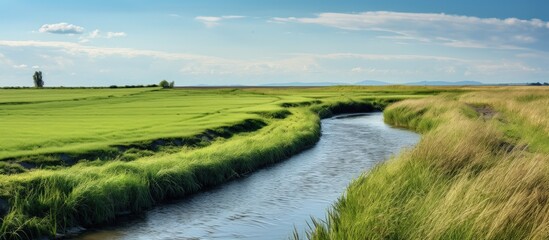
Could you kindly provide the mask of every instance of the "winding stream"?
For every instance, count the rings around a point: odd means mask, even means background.
[[[407,147],[411,146],[419,140],[419,135],[408,131],[392,128],[383,123],[382,113],[346,115],[322,120],[322,137],[314,147],[276,165],[258,171],[248,176],[173,203],[158,206],[138,217],[116,226],[89,231],[77,237],[77,239],[223,239],[286,239],[292,234],[294,227],[301,232],[306,229],[311,216],[324,219],[327,210],[343,193],[350,181],[380,162]]]

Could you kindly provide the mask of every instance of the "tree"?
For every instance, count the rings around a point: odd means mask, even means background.
[[[40,71],[35,71],[34,75],[33,76],[34,82],[34,86],[38,88],[42,88],[44,86],[44,82],[42,78],[42,72]]]
[[[175,83],[173,82],[175,81],[169,82],[166,80],[162,80],[159,84],[160,87],[165,88],[173,88]]]
[[[170,83],[168,81],[164,80],[162,80],[159,84],[160,87],[164,88],[168,88],[170,87]]]

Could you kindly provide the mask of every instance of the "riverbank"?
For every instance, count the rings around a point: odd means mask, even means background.
[[[276,102],[270,107],[249,107],[244,115],[256,114],[266,124],[249,133],[241,132],[227,139],[217,138],[208,145],[192,149],[183,149],[177,152],[164,152],[150,156],[141,156],[129,161],[78,161],[75,165],[50,169],[37,169],[24,173],[8,175],[0,175],[0,197],[9,201],[9,210],[2,220],[0,230],[1,238],[12,239],[29,239],[45,236],[51,237],[65,232],[75,226],[89,226],[111,222],[121,215],[142,211],[163,200],[182,197],[201,190],[233,179],[262,167],[287,158],[313,145],[320,137],[320,118],[347,112],[363,112],[379,110],[388,103],[404,97],[385,94],[381,96],[373,94],[366,100],[363,92],[361,97],[355,96],[353,100],[346,98],[337,98],[318,100],[292,96],[291,101]],[[282,117],[272,116],[266,113],[275,113],[281,110],[281,106],[288,112]],[[290,100],[290,97],[278,98]],[[127,101],[122,98],[115,101]]]
[[[85,226],[113,221],[119,215],[141,211],[164,199],[178,198],[211,186],[227,181],[265,165],[279,161],[311,146],[319,137],[318,117],[302,109],[295,109],[287,119],[273,123],[256,133],[234,137],[229,141],[221,141],[185,154],[171,154],[153,159],[146,158],[128,162],[113,161],[94,166],[94,162],[77,164],[69,168],[57,170],[37,170],[25,174],[9,176],[2,179],[5,188],[14,198],[10,200],[11,210],[4,218],[1,231],[6,238],[35,238],[41,236],[53,236],[73,226]],[[245,149],[238,146],[248,146]]]
[[[125,221],[108,226],[90,229],[72,239],[90,240],[97,239],[208,239],[272,240],[289,239],[294,229],[305,230],[310,217],[324,217],[326,209],[340,197],[348,184],[365,170],[369,169],[390,156],[397,153],[406,147],[410,147],[419,141],[419,135],[409,131],[393,128],[383,122],[382,112],[346,114],[321,120],[322,136],[314,146],[281,162],[254,172],[246,176],[185,198],[157,206]]]
[[[549,239],[549,108],[549,90],[528,88],[495,88],[467,93],[455,93],[417,100],[407,100],[394,104],[385,110],[385,120],[392,125],[411,129],[423,133],[422,140],[415,148],[381,165],[358,179],[349,186],[344,197],[336,203],[325,222],[315,220],[307,238],[312,239],[527,239]]]

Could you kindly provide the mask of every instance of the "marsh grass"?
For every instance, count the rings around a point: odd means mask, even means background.
[[[407,100],[394,104],[385,110],[385,120],[394,125],[408,128],[424,133],[420,143],[416,147],[381,165],[350,184],[345,195],[336,203],[325,221],[316,220],[306,236],[296,236],[312,239],[549,239],[549,156],[545,150],[549,143],[546,139],[549,113],[546,107],[549,99],[549,92],[545,89],[524,89],[494,88],[460,94],[447,94],[419,100]],[[494,112],[490,118],[484,118],[478,113],[472,112],[471,104],[481,104],[490,107]],[[531,136],[524,135],[539,132]]]

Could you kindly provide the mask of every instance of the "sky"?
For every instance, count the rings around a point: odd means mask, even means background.
[[[190,1],[164,0],[60,1],[0,0],[0,86],[32,86],[33,71],[43,71],[45,86],[97,86],[153,84],[163,79],[174,81],[178,86],[195,85],[255,85],[290,82],[330,82],[351,83],[366,80],[384,81],[396,84],[419,81],[477,81],[494,84],[505,83],[549,82],[549,0],[463,0],[459,1],[441,0],[350,0],[346,1],[326,0],[202,0]]]

